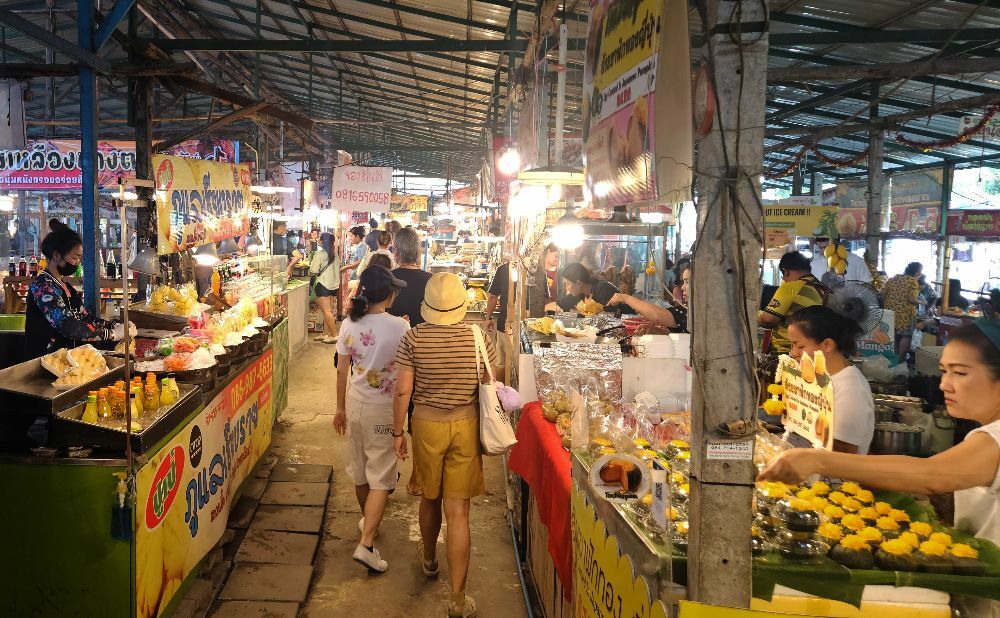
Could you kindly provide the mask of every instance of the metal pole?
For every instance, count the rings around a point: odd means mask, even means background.
[[[950,204],[954,175],[954,164],[946,164],[943,169],[942,184],[942,190],[939,232],[942,239],[938,241],[937,270],[936,268],[937,281],[943,282],[943,286],[947,284],[944,279],[945,273],[945,265],[947,258],[946,254],[950,245],[947,240],[947,220]]]
[[[84,275],[83,292],[85,305],[95,315],[99,315],[100,303],[100,283],[98,275],[99,249],[98,232],[97,141],[98,107],[97,76],[93,68],[80,64],[80,108],[82,192],[83,268]],[[94,33],[95,9],[93,0],[78,0],[78,45],[88,51],[94,51]]]
[[[883,219],[882,212],[882,196],[884,179],[883,170],[884,140],[884,132],[879,129],[870,129],[869,134],[868,177],[868,197],[866,222],[866,246],[867,258],[870,263],[877,266],[879,262],[880,252],[880,233]],[[879,82],[873,81],[871,87],[871,99],[869,114],[871,120],[878,118],[878,102],[880,87]]]
[[[698,144],[698,236],[692,263],[691,306],[693,383],[691,492],[689,512],[688,597],[701,603],[749,608],[751,593],[750,524],[754,469],[751,459],[727,460],[711,456],[711,445],[732,441],[717,428],[755,413],[759,391],[754,353],[757,335],[756,318],[760,287],[759,259],[763,240],[763,211],[760,193],[762,169],[768,44],[766,4],[724,0],[706,0],[701,21],[706,34],[703,55],[712,65],[716,114],[711,132]],[[751,434],[738,441],[752,453],[753,438]]]
[[[566,88],[566,64],[568,43],[567,39],[568,31],[567,26],[564,22],[560,27],[559,53],[558,60],[560,66],[557,81],[557,90],[555,128],[555,160],[554,165],[563,165],[563,158],[564,138],[563,134],[564,126],[564,116]]]

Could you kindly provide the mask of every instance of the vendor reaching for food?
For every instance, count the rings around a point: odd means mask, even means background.
[[[679,304],[672,304],[668,306],[662,306],[655,303],[640,299],[628,294],[616,293],[609,301],[608,305],[626,305],[645,318],[653,323],[653,328],[648,330],[658,330],[663,329],[673,331],[687,332],[687,309]],[[687,299],[689,293],[690,269],[686,269],[681,276],[683,282],[681,287],[683,298]]]
[[[585,314],[596,314],[603,310],[619,290],[612,284],[595,276],[593,272],[581,263],[574,263],[566,266],[561,273],[565,294],[558,299],[557,303],[563,311],[578,311]]]
[[[123,328],[120,322],[104,320],[93,315],[83,306],[81,294],[64,280],[77,270],[83,255],[83,243],[79,234],[57,220],[50,224],[52,231],[42,240],[41,250],[47,261],[46,269],[31,282],[26,299],[25,344],[28,358],[37,358],[60,348],[74,347],[86,341],[99,346],[123,338]]]
[[[791,449],[779,455],[759,474],[758,480],[797,483],[814,474],[852,480],[874,488],[928,495],[955,492],[955,520],[957,527],[968,530],[978,537],[1000,543],[1000,320],[980,319],[953,332],[941,355],[941,387],[948,413],[953,417],[979,422],[983,426],[970,432],[960,444],[929,458],[890,455],[882,456],[863,456],[812,449]]]
[[[834,419],[834,443],[833,450],[848,453],[867,454],[874,432],[874,403],[869,383],[859,369],[850,363],[848,357],[857,353],[857,340],[863,331],[857,322],[825,306],[810,306],[796,312],[789,318],[787,332],[791,347],[790,355],[798,361],[804,352],[812,356],[817,351],[822,351],[825,358],[827,370],[832,379]]]

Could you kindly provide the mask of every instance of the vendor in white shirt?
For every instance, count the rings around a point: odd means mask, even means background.
[[[822,282],[823,275],[829,271],[828,258],[824,256],[824,251],[831,241],[829,237],[814,237],[813,256],[810,263],[812,275]],[[849,252],[847,258],[847,268],[843,276],[844,280],[850,280],[866,282],[871,282],[872,278],[870,271],[863,258]]]
[[[1000,541],[1000,320],[980,319],[953,332],[941,355],[941,387],[948,413],[953,417],[976,421],[982,425],[968,434],[960,444],[929,458],[898,456],[859,456],[813,449],[792,449],[775,458],[758,476],[758,480],[798,483],[813,474],[853,480],[874,488],[928,495],[955,492],[955,526],[996,543]],[[995,601],[992,616],[1000,615]]]
[[[789,318],[788,337],[791,346],[789,354],[798,361],[804,352],[810,355],[822,350],[828,371],[832,378],[834,421],[834,451],[862,454],[867,454],[874,432],[874,403],[869,383],[857,367],[847,359],[857,353],[857,340],[863,332],[857,322],[836,312],[826,306],[816,305],[800,309]]]

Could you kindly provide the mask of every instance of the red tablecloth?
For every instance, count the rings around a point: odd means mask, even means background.
[[[518,442],[511,450],[508,461],[508,468],[522,477],[533,492],[541,521],[549,530],[548,549],[567,599],[571,599],[573,580],[571,529],[571,465],[570,454],[562,448],[561,439],[554,424],[545,420],[541,414],[541,402],[533,402],[524,406],[516,432]]]

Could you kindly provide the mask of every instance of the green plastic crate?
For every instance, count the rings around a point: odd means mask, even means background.
[[[10,331],[23,332],[25,328],[25,314],[0,314],[0,331]]]

